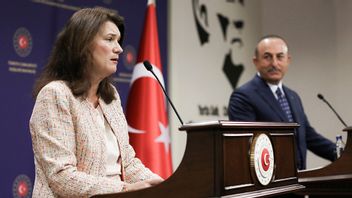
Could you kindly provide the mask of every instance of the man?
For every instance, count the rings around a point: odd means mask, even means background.
[[[301,125],[295,133],[297,148],[296,154],[297,160],[297,168],[301,170],[306,168],[306,156],[307,148],[316,154],[326,159],[333,161],[335,158],[335,145],[329,140],[319,134],[311,127],[305,114],[301,100],[297,93],[282,84],[282,80],[288,68],[291,58],[289,52],[288,46],[285,40],[279,36],[274,35],[270,35],[264,37],[259,41],[255,50],[255,54],[253,61],[258,72],[256,76],[251,80],[233,92],[230,98],[229,107],[229,119],[233,121],[252,121],[275,122],[296,122]]]

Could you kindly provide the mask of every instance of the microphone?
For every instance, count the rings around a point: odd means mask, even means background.
[[[143,63],[143,64],[148,71],[150,71],[157,80],[164,93],[167,98],[167,99],[171,105],[179,120],[181,124],[182,126],[183,124],[183,122],[176,109],[169,97],[167,93],[162,85],[160,81],[156,75],[153,70],[153,68],[151,64],[148,60],[145,60]]]
[[[344,126],[347,127],[347,126],[346,124],[335,110],[330,104],[324,97],[322,94],[318,93],[317,96],[317,97],[326,103],[335,114]]]

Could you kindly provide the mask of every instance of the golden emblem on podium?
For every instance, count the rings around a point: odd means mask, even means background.
[[[252,142],[250,155],[251,161],[250,159],[251,165],[252,173],[254,172],[253,178],[256,178],[260,184],[264,186],[268,185],[271,181],[273,176],[274,168],[274,153],[272,144],[270,139],[266,134],[262,133],[260,134],[255,136]]]

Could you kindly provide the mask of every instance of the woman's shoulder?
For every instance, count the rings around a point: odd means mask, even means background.
[[[120,96],[118,90],[118,89],[114,84],[110,84],[111,88],[112,87],[114,91],[115,101],[114,99],[115,102],[120,103],[121,101],[120,100]]]
[[[38,98],[41,95],[49,95],[47,94],[54,95],[66,95],[71,93],[71,91],[66,82],[61,80],[54,80],[56,81],[52,81],[44,86],[40,91],[38,95]]]
[[[57,89],[68,88],[67,83],[65,81],[61,80],[55,80],[53,81],[52,81],[43,87],[43,88],[48,87],[53,89]]]

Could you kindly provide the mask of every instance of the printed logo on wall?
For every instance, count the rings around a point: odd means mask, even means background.
[[[133,71],[133,69],[136,64],[136,51],[135,47],[131,45],[127,45],[124,49],[124,53],[122,54],[123,58],[123,61],[125,68],[129,70],[129,71]]]
[[[23,27],[19,27],[14,34],[13,39],[13,43],[14,49],[19,56],[22,57],[26,57],[30,54],[32,50],[33,42],[30,32],[25,28]]]
[[[29,56],[32,50],[33,46],[33,41],[32,37],[30,33],[26,28],[22,27],[19,27],[15,32],[13,38],[13,45],[14,49],[18,56],[22,57],[23,58]],[[36,74],[37,64],[35,63],[24,62],[16,60],[8,60],[8,66],[9,66],[8,70],[11,72],[17,73]]]
[[[214,13],[216,16],[223,36],[224,42],[229,42],[233,47],[238,48],[235,50],[241,50],[244,45],[240,34],[244,26],[244,21],[240,19],[236,19],[232,16],[227,15],[224,13],[216,12],[218,13]],[[217,41],[210,41],[211,35],[210,25],[208,21],[210,13],[208,13],[208,6],[205,1],[201,4],[199,0],[193,0],[192,3],[194,16],[199,39],[202,46],[207,43],[214,42],[219,42]],[[228,53],[224,55],[223,64],[222,69],[226,76],[233,89],[235,89],[242,73],[244,69],[244,65],[236,60],[232,60],[232,55],[233,51],[231,46]],[[232,0],[228,0],[224,3],[234,4],[233,5],[241,8],[244,7],[244,0],[237,0],[239,1]]]
[[[123,83],[127,83],[129,84],[131,80],[132,74],[133,69],[136,63],[136,51],[135,47],[131,45],[128,45],[124,47],[124,51],[122,54],[123,66],[128,70],[125,72],[118,71],[116,74],[117,76],[112,79],[116,82]]]
[[[16,198],[30,198],[32,193],[32,184],[30,179],[27,175],[21,174],[23,175],[18,175],[15,179],[13,183],[12,191],[13,193],[13,197]]]

